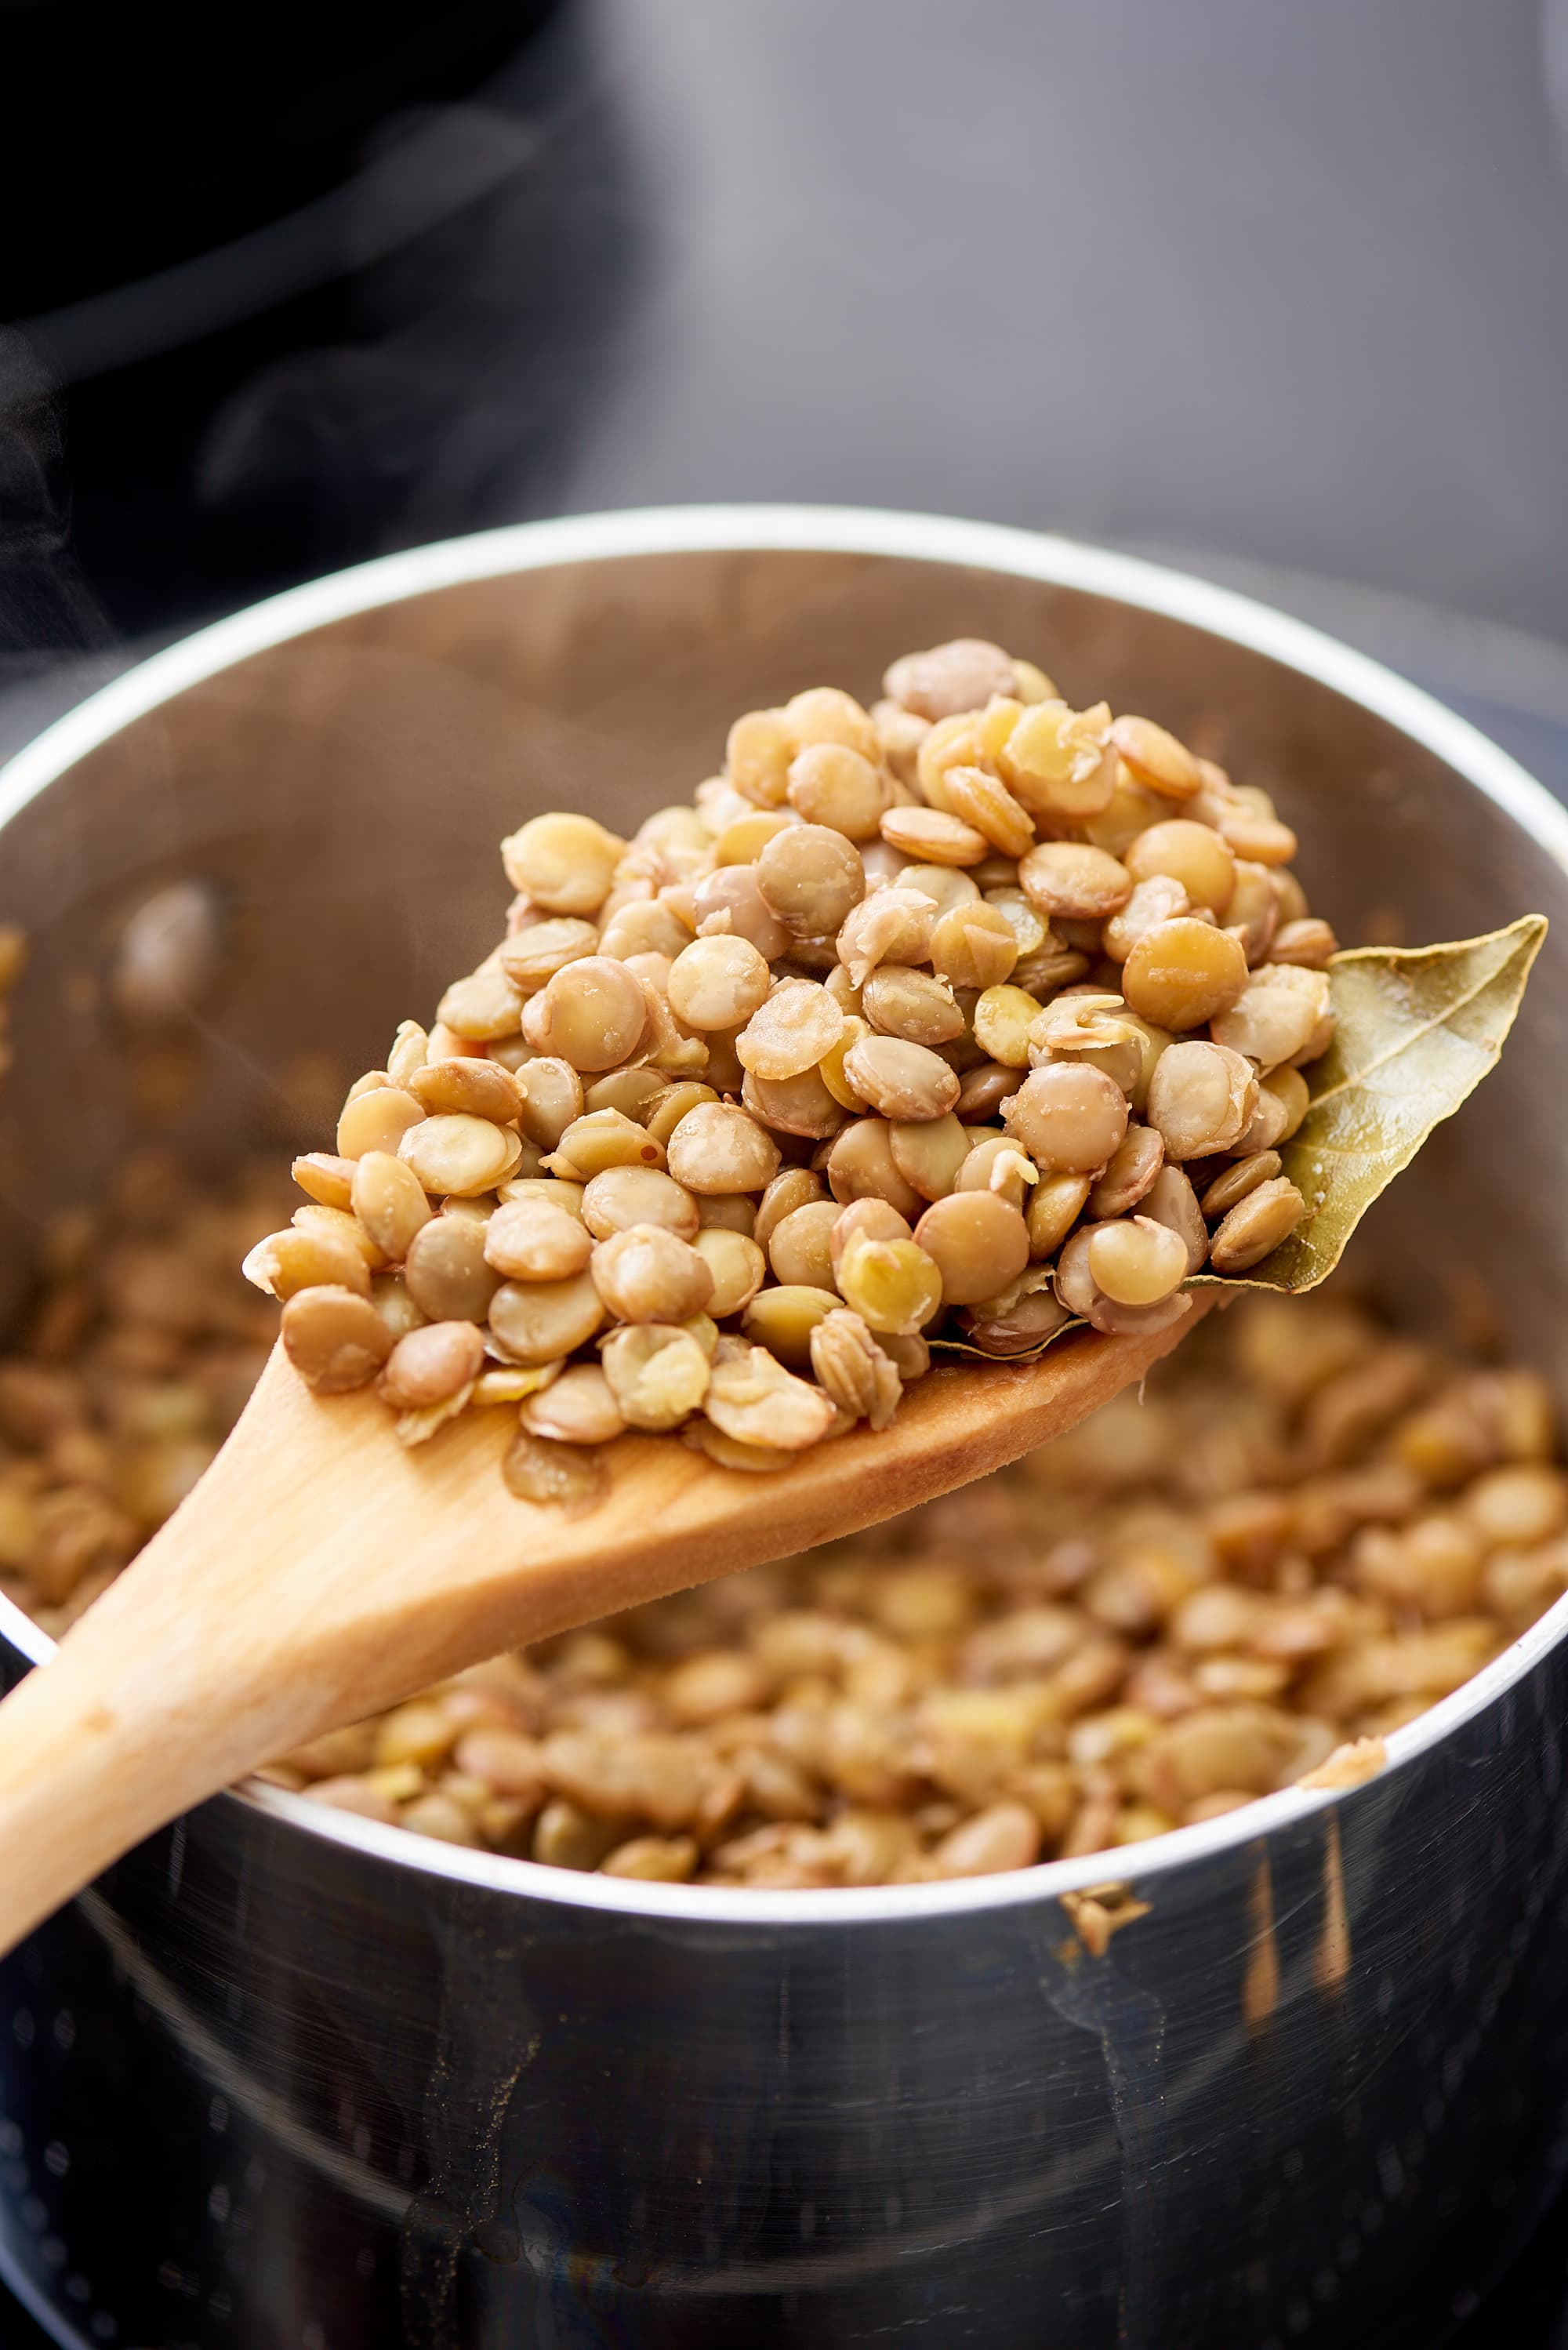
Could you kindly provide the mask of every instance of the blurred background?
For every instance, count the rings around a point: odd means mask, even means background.
[[[372,13],[275,0],[261,21],[90,0],[0,0],[0,754],[144,650],[275,588],[407,544],[534,515],[680,500],[794,499],[925,508],[1054,529],[1147,552],[1263,595],[1365,646],[1461,705],[1568,795],[1568,0],[386,0]],[[1559,2213],[1501,2303],[1473,2314],[1467,2343],[1568,2345],[1568,2217]],[[0,2345],[39,2341],[0,2297]]]
[[[386,0],[373,18],[279,0],[237,50],[192,8],[134,12],[97,0],[0,0],[10,110],[0,163],[0,748],[135,652],[275,587],[407,543],[531,515],[683,499],[781,498],[916,506],[1044,526],[1155,552],[1296,608],[1461,700],[1560,785],[1568,786],[1568,475],[1561,419],[1568,367],[1568,0]]]

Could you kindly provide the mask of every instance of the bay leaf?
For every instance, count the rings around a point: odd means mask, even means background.
[[[1359,1221],[1391,1181],[1407,1167],[1436,1127],[1456,1112],[1499,1059],[1548,927],[1544,916],[1528,915],[1482,938],[1409,949],[1366,948],[1340,951],[1327,965],[1337,1030],[1330,1048],[1307,1074],[1312,1100],[1302,1126],[1282,1150],[1282,1170],[1308,1201],[1308,1215],[1290,1238],[1247,1275],[1197,1274],[1188,1286],[1302,1294],[1317,1286],[1337,1265]],[[1000,1358],[961,1340],[936,1338],[932,1351],[990,1362],[1035,1361],[1054,1344],[1087,1325],[1075,1318],[1026,1353]]]
[[[1300,1129],[1282,1149],[1282,1171],[1303,1194],[1309,1212],[1293,1233],[1246,1276],[1197,1275],[1194,1284],[1303,1294],[1334,1271],[1361,1218],[1394,1179],[1407,1168],[1436,1127],[1455,1113],[1498,1061],[1548,927],[1544,916],[1526,915],[1503,929],[1476,939],[1410,949],[1363,948],[1338,952],[1328,964],[1336,1030],[1331,1047],[1306,1074],[1312,1100]]]

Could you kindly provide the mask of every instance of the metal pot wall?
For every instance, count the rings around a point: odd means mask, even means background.
[[[850,2345],[894,2336],[992,2350],[1277,2350],[1300,2341],[1437,2343],[1511,2252],[1568,2157],[1558,2130],[1568,2072],[1564,1603],[1469,1686],[1393,1738],[1388,1770],[1343,1796],[1293,1791],[1129,1853],[1121,1870],[1148,1910],[1091,1957],[1059,1898],[1106,1875],[1104,1857],[964,1884],[839,1894],[723,1894],[572,1876],[420,1841],[266,1789],[217,1799],[134,1853],[0,1970],[0,2269],[64,2343],[286,2350]],[[15,1012],[19,1060],[0,1106],[5,1289],[15,1301],[39,1202],[90,1193],[131,1121],[121,1041],[100,1008],[109,945],[128,910],[171,877],[211,880],[229,910],[229,968],[193,1026],[206,1060],[190,1143],[220,1160],[266,1133],[270,1069],[330,1028],[358,1066],[495,928],[494,841],[530,811],[577,801],[617,821],[684,793],[716,763],[729,715],[820,677],[868,694],[891,653],[958,632],[991,635],[1038,657],[1071,692],[1149,711],[1274,790],[1303,829],[1308,884],[1345,931],[1392,904],[1416,936],[1459,936],[1537,907],[1558,922],[1504,1064],[1376,1216],[1375,1256],[1396,1302],[1418,1315],[1457,1252],[1473,1251],[1521,1347],[1568,1388],[1561,1210],[1568,1147],[1559,1100],[1568,959],[1568,817],[1499,752],[1422,695],[1329,641],[1231,596],[1125,559],[1009,531],[910,517],[747,508],[613,516],[526,527],[396,557],[285,597],[164,653],[67,719],[0,776],[0,913],[26,922],[37,950]],[[0,1603],[0,1678],[16,1678],[47,1644]]]

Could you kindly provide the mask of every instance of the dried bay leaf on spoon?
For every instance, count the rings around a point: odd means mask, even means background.
[[[1499,1059],[1548,927],[1544,916],[1531,914],[1481,938],[1410,949],[1365,948],[1340,951],[1328,964],[1336,1030],[1332,1045],[1307,1074],[1312,1097],[1301,1128],[1282,1149],[1282,1172],[1301,1190],[1309,1211],[1294,1233],[1249,1274],[1198,1274],[1187,1285],[1228,1293],[1260,1289],[1298,1295],[1316,1287],[1334,1269],[1364,1213],[1413,1159],[1436,1127],[1455,1113]],[[1059,1339],[1086,1325],[1075,1318],[1014,1361],[1035,1359]],[[992,1361],[981,1349],[957,1341],[936,1340],[932,1350]]]
[[[1327,1051],[1307,1074],[1312,1098],[1301,1128],[1282,1149],[1282,1172],[1302,1191],[1309,1211],[1295,1232],[1248,1275],[1198,1275],[1194,1285],[1304,1293],[1317,1286],[1336,1266],[1360,1220],[1392,1180],[1407,1168],[1436,1127],[1455,1113],[1500,1058],[1548,927],[1544,917],[1532,914],[1481,938],[1411,949],[1366,948],[1340,951],[1328,963],[1336,1033]]]

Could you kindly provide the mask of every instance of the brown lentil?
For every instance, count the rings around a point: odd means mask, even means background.
[[[570,962],[597,951],[599,933],[594,924],[576,918],[562,917],[527,924],[508,937],[498,951],[501,967],[520,995],[529,995],[544,986],[556,971]]]
[[[919,1196],[927,1201],[941,1199],[957,1187],[960,1171],[971,1151],[971,1132],[950,1110],[937,1118],[921,1121],[889,1121],[889,1149],[896,1170]]]
[[[794,1167],[785,1169],[767,1183],[756,1207],[752,1235],[765,1252],[778,1223],[797,1207],[828,1198],[828,1188],[820,1175],[806,1168]]]
[[[855,1235],[842,1252],[837,1267],[838,1288],[846,1305],[858,1313],[873,1332],[912,1336],[934,1318],[943,1304],[943,1274],[935,1258],[913,1240],[881,1240]]]
[[[540,1366],[564,1358],[596,1335],[605,1320],[605,1309],[590,1273],[585,1272],[566,1278],[542,1282],[504,1282],[492,1297],[486,1320],[490,1342],[504,1361],[526,1367]]]
[[[1124,962],[1122,985],[1127,1003],[1137,1014],[1165,1028],[1180,1032],[1199,1028],[1227,1010],[1243,992],[1248,977],[1245,949],[1238,939],[1192,916],[1182,916],[1158,923],[1137,941]]]
[[[1048,1170],[1031,1191],[1025,1211],[1032,1261],[1039,1263],[1054,1256],[1091,1197],[1094,1182],[1090,1175]]]
[[[899,1038],[933,1049],[965,1035],[966,1023],[949,981],[903,965],[885,962],[868,975],[862,992],[862,1008],[867,1024],[880,1035]]]
[[[503,1477],[509,1490],[519,1499],[576,1516],[594,1507],[607,1491],[607,1476],[603,1462],[591,1451],[539,1437],[520,1426],[503,1461]],[[595,1865],[586,1860],[576,1865]]]
[[[876,839],[880,818],[890,799],[888,778],[876,758],[839,743],[815,742],[805,746],[789,765],[786,797],[806,824],[829,828],[857,843]]]
[[[1017,1207],[1024,1206],[1029,1190],[1038,1179],[1038,1170],[1015,1141],[998,1127],[966,1126],[961,1128],[967,1148],[949,1191],[993,1191]]]
[[[942,1302],[949,1305],[973,1305],[996,1296],[1023,1272],[1030,1260],[1029,1232],[1023,1212],[991,1191],[957,1191],[928,1207],[916,1228],[914,1240],[936,1263],[940,1278]]]
[[[1168,1157],[1180,1161],[1233,1149],[1245,1134],[1257,1107],[1257,1087],[1251,1065],[1243,1056],[1218,1044],[1187,1041],[1171,1045],[1160,1057],[1150,1082],[1147,1107],[1148,1123],[1160,1133]]]
[[[1208,1185],[1199,1202],[1205,1219],[1220,1219],[1254,1190],[1281,1173],[1282,1160],[1273,1149],[1262,1149],[1236,1161]]]
[[[1279,923],[1281,884],[1279,876],[1268,867],[1238,858],[1235,867],[1235,882],[1223,925],[1240,938],[1250,965],[1255,966],[1270,957]]]
[[[445,1401],[476,1378],[484,1365],[484,1343],[475,1325],[465,1320],[425,1324],[397,1339],[376,1384],[382,1399],[400,1411],[419,1410]]]
[[[626,844],[591,819],[582,816],[554,814],[533,819],[504,843],[502,853],[507,877],[515,889],[552,914],[591,915],[603,901]]]
[[[1081,712],[1051,697],[1026,707],[1012,725],[1002,754],[1002,770],[1012,788],[1030,808],[1047,820],[1085,820],[1105,811],[1116,787],[1117,761],[1109,743],[1109,709],[1103,703]]]
[[[425,1117],[420,1104],[400,1088],[375,1083],[362,1092],[351,1093],[337,1125],[337,1146],[338,1156],[353,1161],[371,1150],[397,1152],[406,1133]]]
[[[349,1197],[354,1215],[387,1262],[403,1263],[417,1234],[430,1222],[431,1212],[427,1194],[412,1169],[392,1154],[371,1151],[355,1162]]]
[[[1127,1101],[1120,1087],[1099,1069],[1069,1063],[1060,1063],[1032,1070],[1002,1108],[1003,1123],[1040,1168],[1072,1173],[1098,1173],[1107,1166],[1125,1137],[1128,1121]]]
[[[607,1312],[620,1323],[680,1323],[706,1308],[712,1293],[712,1276],[702,1255],[672,1232],[658,1224],[635,1224],[596,1244],[590,1266],[592,1281]]]
[[[658,1167],[629,1164],[609,1168],[591,1178],[584,1189],[581,1210],[583,1222],[594,1238],[604,1239],[634,1224],[660,1224],[686,1241],[694,1238],[702,1217],[696,1196]]]
[[[723,1229],[749,1237],[753,1234],[757,1210],[756,1204],[748,1193],[706,1195],[696,1202],[700,1229]]]
[[[981,899],[953,907],[940,917],[932,931],[929,951],[936,972],[953,985],[981,990],[1006,983],[1022,951],[1014,926],[1002,907]]]
[[[291,1169],[292,1179],[314,1201],[344,1211],[350,1208],[352,1179],[357,1162],[327,1153],[309,1153],[294,1159]]]
[[[857,848],[841,834],[821,825],[803,823],[783,828],[765,843],[756,861],[758,888],[767,907],[794,936],[811,938],[836,934],[850,910],[865,894],[865,875]]]
[[[902,866],[898,873],[898,887],[926,898],[934,910],[933,920],[960,904],[978,902],[981,895],[979,884],[969,873],[947,864],[933,862]]]
[[[702,1103],[690,1110],[672,1131],[668,1145],[670,1174],[689,1190],[700,1195],[763,1191],[777,1171],[781,1154],[765,1129],[743,1111],[724,1103]]]
[[[1157,1305],[1178,1290],[1187,1274],[1187,1252],[1179,1235],[1147,1217],[1133,1216],[1097,1225],[1092,1232],[1087,1250],[1088,1267],[1098,1287],[1116,1304],[1136,1306]]]
[[[978,1045],[992,1060],[1004,1068],[1022,1070],[1030,1065],[1030,1033],[1042,1010],[1037,998],[1021,985],[1006,983],[987,987],[978,998],[972,1015],[973,1033]]]
[[[845,1012],[826,988],[805,979],[787,979],[779,983],[736,1038],[737,1055],[747,1072],[766,1081],[782,1081],[813,1071],[840,1039],[845,1024]]]
[[[968,1123],[992,1116],[1021,1083],[1020,1072],[996,1061],[981,1061],[962,1075],[956,1114]]]
[[[522,1150],[521,1138],[483,1118],[459,1113],[423,1118],[403,1134],[398,1151],[427,1193],[462,1197],[483,1195],[513,1173]]]
[[[1323,969],[1338,949],[1338,941],[1330,924],[1319,918],[1307,918],[1282,924],[1273,934],[1269,948],[1271,958],[1276,964],[1287,964]]]
[[[310,1286],[329,1284],[346,1287],[368,1298],[371,1281],[364,1255],[350,1237],[329,1228],[323,1230],[292,1229],[271,1235],[248,1253],[242,1268],[247,1279],[281,1303]]]
[[[1305,1213],[1305,1201],[1293,1184],[1281,1176],[1259,1184],[1226,1213],[1210,1243],[1210,1263],[1220,1274],[1242,1273],[1253,1267],[1291,1234]]]
[[[523,1426],[536,1436],[567,1443],[596,1444],[609,1441],[625,1431],[627,1421],[602,1367],[582,1363],[569,1367],[552,1385],[524,1400],[521,1416]]]
[[[1134,882],[1127,868],[1105,851],[1087,844],[1060,841],[1044,843],[1031,850],[1019,863],[1019,883],[1033,905],[1049,918],[1102,921],[1127,905]]]
[[[613,1328],[601,1349],[602,1368],[621,1414],[631,1427],[656,1432],[674,1429],[702,1403],[710,1380],[709,1358],[696,1336],[677,1326],[650,1322],[636,1326]]]
[[[493,962],[447,988],[438,1009],[438,1026],[466,1043],[486,1043],[518,1034],[523,1000],[503,969]]]
[[[1007,858],[1016,859],[1025,854],[1034,843],[1034,820],[1002,781],[981,768],[960,764],[947,769],[944,780],[949,812],[971,824],[991,845]]]
[[[880,825],[881,837],[902,853],[925,864],[961,868],[981,864],[992,847],[984,834],[958,816],[935,807],[893,807],[883,816]]]
[[[1310,1104],[1310,1090],[1300,1071],[1294,1067],[1285,1066],[1272,1070],[1260,1081],[1260,1100],[1272,1099],[1278,1102],[1284,1122],[1267,1147],[1289,1139],[1299,1128]]]
[[[697,883],[693,892],[693,910],[699,936],[732,934],[751,943],[770,963],[783,957],[789,949],[790,933],[771,911],[760,891],[754,865],[719,866]]]
[[[884,674],[883,688],[888,701],[929,722],[980,710],[995,695],[1010,695],[1014,691],[1016,673],[1013,662],[1000,647],[982,639],[960,639],[926,651],[908,654],[894,661]]]
[[[748,940],[735,935],[716,934],[696,939],[675,958],[669,973],[667,988],[670,1009],[689,1028],[730,1030],[747,1021],[766,1001],[772,979],[767,961]]]
[[[487,1225],[450,1211],[436,1217],[417,1233],[409,1249],[404,1275],[409,1295],[416,1306],[431,1320],[462,1319],[483,1324],[502,1276],[486,1261]]]
[[[921,1197],[898,1171],[891,1151],[891,1129],[886,1119],[867,1117],[844,1127],[834,1139],[825,1165],[833,1197],[843,1205],[866,1198],[884,1201],[909,1220],[921,1212]]]
[[[1216,917],[1224,918],[1235,888],[1236,859],[1223,837],[1210,827],[1185,818],[1172,818],[1150,827],[1135,839],[1125,853],[1126,868],[1137,885],[1163,877],[1179,883],[1190,906],[1208,908]]]
[[[1168,1163],[1162,1166],[1142,1204],[1144,1213],[1178,1232],[1187,1245],[1189,1275],[1202,1268],[1208,1259],[1210,1243],[1208,1232],[1192,1183],[1180,1168]]]
[[[1329,1001],[1329,980],[1325,972],[1289,963],[1266,965],[1251,974],[1234,1002],[1211,1021],[1215,1041],[1250,1057],[1262,1074],[1304,1053],[1313,1059],[1324,1048],[1332,1031]]]
[[[854,1417],[867,1419],[874,1430],[888,1425],[901,1396],[902,1384],[896,1362],[874,1336],[861,1316],[846,1309],[835,1309],[828,1313],[810,1334],[810,1362],[819,1384],[833,1401]]]
[[[709,1226],[699,1232],[692,1244],[710,1272],[712,1286],[705,1310],[718,1322],[742,1311],[761,1289],[768,1270],[768,1260],[754,1240],[746,1233],[722,1227]]]
[[[856,991],[862,990],[870,973],[885,961],[914,969],[931,952],[941,918],[931,897],[924,890],[898,884],[875,890],[849,911],[835,941],[841,972]]]
[[[764,1347],[724,1340],[714,1361],[703,1409],[720,1432],[741,1441],[762,1443],[786,1451],[804,1450],[823,1439],[832,1423],[835,1407],[821,1389],[792,1375]]]
[[[306,1383],[319,1394],[337,1394],[364,1385],[387,1358],[392,1348],[391,1335],[367,1298],[348,1287],[325,1284],[299,1291],[284,1306],[280,1328],[286,1353]]]
[[[811,1201],[782,1218],[772,1230],[766,1259],[776,1281],[784,1284],[832,1288],[834,1278],[832,1234],[841,1211],[836,1201]]]
[[[584,1113],[584,1093],[580,1076],[568,1061],[551,1055],[540,1055],[516,1073],[521,1098],[518,1127],[525,1139],[545,1149],[555,1149],[566,1129]]]
[[[562,1058],[578,1073],[609,1070],[628,1057],[641,1038],[647,1020],[647,1008],[640,985],[622,962],[604,953],[571,962],[553,974],[543,990],[528,1000],[524,1017],[524,1033],[540,1055]]]
[[[832,1290],[812,1284],[778,1284],[760,1290],[743,1311],[741,1334],[793,1368],[804,1368],[810,1361],[810,1336],[819,1322],[840,1302]]]
[[[1134,782],[1168,798],[1186,800],[1194,796],[1201,788],[1202,777],[1199,764],[1175,735],[1147,719],[1126,714],[1113,722],[1109,736],[1123,766]]]
[[[1158,924],[1186,915],[1189,910],[1189,894],[1179,880],[1162,873],[1137,882],[1125,906],[1105,923],[1101,943],[1108,959],[1124,964],[1135,945]]]
[[[952,1109],[960,1090],[958,1076],[933,1048],[898,1036],[867,1034],[845,1055],[845,1074],[859,1096],[886,1118],[921,1122],[941,1117]]]

